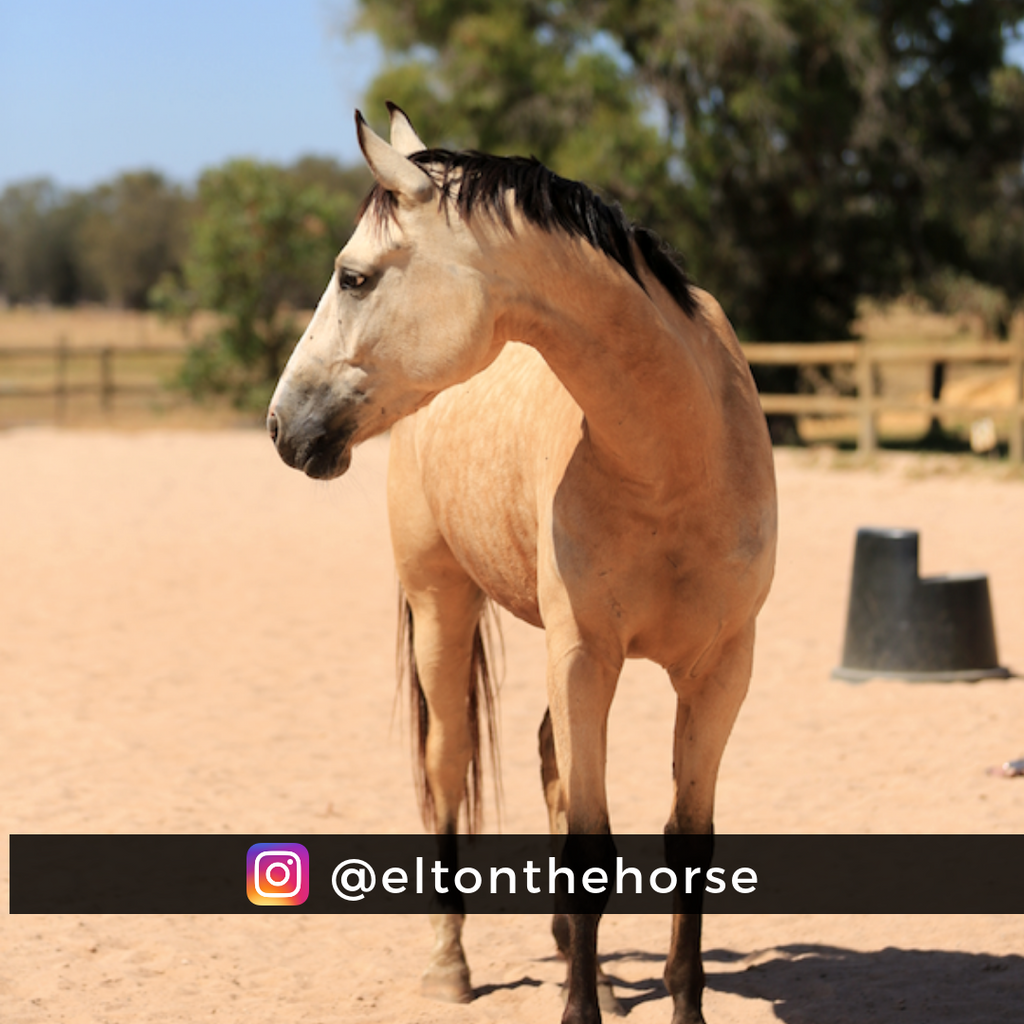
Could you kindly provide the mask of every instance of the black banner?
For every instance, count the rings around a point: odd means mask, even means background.
[[[10,839],[10,913],[151,913],[155,914],[298,913],[421,913],[447,909],[478,913],[550,913],[553,909],[631,913],[666,913],[702,902],[704,913],[1024,913],[1024,835],[721,835],[714,838],[649,836],[566,837],[488,835],[471,837],[322,835],[291,837],[204,835],[12,835]]]

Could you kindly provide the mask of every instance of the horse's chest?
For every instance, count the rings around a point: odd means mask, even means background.
[[[678,510],[659,515],[649,509],[633,508],[612,501],[605,504],[602,517],[588,520],[582,507],[566,500],[562,515],[553,520],[551,557],[542,561],[542,577],[548,561],[575,619],[585,634],[617,637],[621,651],[628,656],[644,657],[666,665],[693,660],[736,614],[736,610],[750,604],[744,577],[747,568],[735,555],[734,531],[695,510]]]

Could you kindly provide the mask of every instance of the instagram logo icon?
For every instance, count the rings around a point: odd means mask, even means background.
[[[308,896],[309,855],[304,845],[295,843],[257,843],[250,847],[247,854],[247,895],[251,903],[258,905],[294,906],[304,903]]]

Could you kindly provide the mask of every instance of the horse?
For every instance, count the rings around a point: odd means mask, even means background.
[[[282,460],[316,479],[342,476],[357,444],[391,429],[387,502],[420,720],[421,799],[425,820],[441,840],[477,823],[482,726],[490,696],[480,622],[489,601],[545,631],[548,705],[539,733],[543,788],[552,831],[573,836],[611,836],[605,782],[607,718],[625,658],[649,658],[665,669],[677,698],[673,751],[673,795],[665,836],[710,836],[719,763],[751,677],[755,622],[774,575],[776,500],[771,444],[751,374],[728,320],[716,300],[694,285],[657,238],[582,184],[559,177],[535,160],[426,148],[401,110],[390,103],[391,142],[379,137],[356,111],[358,143],[375,181],[325,291],[284,370],[268,408],[268,430]],[[568,965],[564,1024],[592,1024],[601,1019],[597,934],[601,905],[595,912],[555,914],[553,936]],[[675,1024],[703,1022],[700,900],[675,905],[665,976]],[[423,983],[425,993],[457,1002],[473,998],[462,942],[463,915],[432,914],[435,942]]]

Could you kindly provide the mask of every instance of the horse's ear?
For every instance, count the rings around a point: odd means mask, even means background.
[[[371,129],[357,109],[356,114],[356,125],[359,144],[369,167],[378,183],[387,190],[415,202],[426,202],[436,193],[434,183],[426,173],[403,154],[386,142]]]
[[[406,113],[393,102],[385,101],[390,115],[390,137],[391,145],[401,153],[406,156],[426,150],[427,146],[421,140],[414,129]]]

